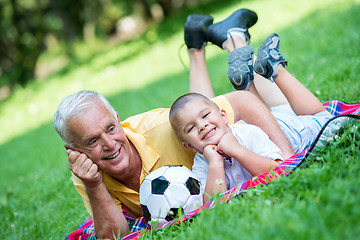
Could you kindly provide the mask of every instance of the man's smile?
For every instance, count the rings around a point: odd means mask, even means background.
[[[111,160],[119,156],[121,148],[113,154],[109,156],[104,158],[104,159],[109,160]]]

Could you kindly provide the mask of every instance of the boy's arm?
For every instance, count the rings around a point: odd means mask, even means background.
[[[280,149],[285,160],[295,154],[294,153],[289,142],[280,128],[275,119],[272,115],[269,108],[264,104],[253,94],[249,92],[245,91],[234,91],[225,95],[232,107],[234,112],[234,121],[244,120],[247,123],[255,125],[261,128]]]
[[[203,195],[203,202],[205,203],[210,200],[210,199],[213,195],[214,194],[223,192],[227,190],[227,188],[224,167],[224,162],[223,158],[216,150],[216,146],[211,145],[207,145],[209,146],[206,146],[203,153],[204,157],[208,162],[209,163],[207,180],[206,182],[205,191]]]
[[[269,158],[262,156],[247,149],[241,145],[233,134],[230,132],[223,136],[218,145],[218,151],[222,152],[230,157],[234,158],[253,176],[257,176],[262,174],[277,166],[283,160],[279,159],[273,160]]]

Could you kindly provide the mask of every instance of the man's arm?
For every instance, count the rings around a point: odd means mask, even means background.
[[[96,236],[99,238],[106,238],[115,239],[129,231],[127,222],[121,210],[116,205],[102,180],[102,175],[98,172],[98,168],[86,155],[79,152],[68,149],[67,153],[69,157],[69,168],[77,177],[83,181],[89,198],[93,213],[93,219]]]
[[[285,160],[295,154],[294,153],[289,142],[280,128],[275,119],[272,115],[269,108],[262,103],[255,95],[249,92],[245,91],[236,91],[225,94],[232,107],[234,112],[234,121],[244,120],[247,123],[255,125],[261,128],[280,149]]]
[[[97,237],[103,239],[116,239],[129,231],[128,225],[126,220],[123,214],[120,210],[116,205],[110,195],[104,183],[101,183],[100,185],[93,187],[86,187],[87,192],[93,212],[93,217],[95,232]]]

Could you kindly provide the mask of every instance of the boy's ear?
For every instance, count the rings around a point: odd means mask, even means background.
[[[191,144],[186,142],[182,142],[182,146],[186,149],[194,152],[198,152],[197,151]]]
[[[220,112],[222,117],[226,123],[227,124],[229,124],[230,123],[227,113],[224,109],[221,109]]]

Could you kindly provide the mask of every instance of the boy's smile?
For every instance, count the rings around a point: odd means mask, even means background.
[[[219,110],[216,105],[212,105],[206,102],[202,99],[197,99],[197,98],[185,104],[181,110],[179,110],[178,115],[177,124],[183,141],[183,145],[185,148],[193,151],[202,153],[206,145],[217,145],[223,135],[229,130],[227,125],[229,121],[226,112],[223,110]]]

